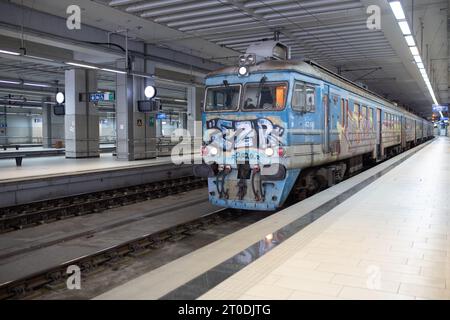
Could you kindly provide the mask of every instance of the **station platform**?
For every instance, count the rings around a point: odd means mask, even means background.
[[[4,207],[85,193],[94,192],[142,184],[173,178],[177,178],[192,175],[192,169],[193,163],[191,155],[185,157],[185,164],[176,165],[169,156],[152,159],[133,161],[118,161],[111,153],[102,153],[99,158],[79,159],[67,159],[63,156],[57,156],[30,158],[24,159],[24,164],[18,168],[12,160],[0,160],[0,200],[0,208]]]
[[[16,167],[14,161],[0,160],[0,183],[12,181],[28,180],[33,179],[52,176],[57,176],[95,172],[103,170],[119,169],[123,169],[144,166],[150,166],[171,163],[171,157],[161,157],[153,159],[141,160],[129,162],[130,161],[118,161],[110,154],[101,154],[99,158],[77,159],[67,159],[63,156],[55,156],[34,158],[26,159],[26,163],[21,167]]]
[[[100,295],[95,299],[218,299],[223,300],[246,299],[450,299],[450,199],[448,192],[450,185],[450,138],[440,137],[401,154],[341,183],[241,230]]]

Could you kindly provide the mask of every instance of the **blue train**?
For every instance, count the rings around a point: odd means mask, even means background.
[[[277,41],[266,41],[250,46],[246,54],[240,57],[238,66],[225,68],[209,74],[206,79],[206,91],[202,117],[203,131],[202,164],[194,167],[195,175],[208,178],[209,200],[218,206],[250,210],[277,210],[290,198],[300,200],[337,183],[363,168],[364,163],[379,161],[399,153],[431,138],[433,134],[433,124],[399,107],[393,103],[311,61],[289,61],[289,49]]]

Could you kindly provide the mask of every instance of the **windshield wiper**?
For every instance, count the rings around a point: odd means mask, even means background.
[[[259,83],[258,90],[256,97],[256,102],[258,106],[259,109],[260,107],[259,105],[260,101],[260,96],[265,83],[266,83],[267,79],[267,77],[265,76],[263,76],[260,81]]]

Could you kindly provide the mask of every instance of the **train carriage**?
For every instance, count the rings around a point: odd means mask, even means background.
[[[204,163],[195,167],[196,175],[208,178],[209,200],[218,206],[256,210],[274,210],[282,206],[289,197],[300,199],[339,182],[348,176],[362,169],[365,162],[375,162],[396,154],[423,140],[427,134],[423,134],[423,120],[377,95],[311,61],[288,61],[288,49],[280,43],[270,41],[250,47],[248,53],[240,59],[240,65],[216,71],[207,76],[205,102],[202,118],[203,124],[203,143],[202,152]]]

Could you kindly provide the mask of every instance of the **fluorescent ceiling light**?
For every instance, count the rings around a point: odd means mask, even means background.
[[[406,17],[401,4],[400,1],[394,1],[389,3],[394,14],[397,20],[402,20],[406,19]]]
[[[410,47],[410,50],[413,56],[416,56],[420,55],[417,47],[413,46],[415,47]]]
[[[20,56],[20,53],[16,52],[9,51],[5,50],[0,50],[0,53],[11,55]]]
[[[55,60],[47,58],[41,57],[30,55],[25,55],[25,57],[34,59],[41,60],[45,61],[54,62]]]
[[[97,67],[85,64],[70,62],[66,62],[67,65],[75,66],[84,68],[93,69],[100,69]]]
[[[424,69],[424,65],[421,61],[421,63],[417,63],[418,68],[423,70]]]
[[[414,56],[414,59],[416,63],[422,63],[423,62],[420,56],[419,55],[415,55],[417,56]]]
[[[416,45],[415,42],[414,37],[411,35],[407,35],[409,36],[405,36],[405,39],[408,45],[408,46],[412,47]]]
[[[10,84],[14,84],[18,85],[22,83],[18,81],[2,80],[0,80],[0,83]]]
[[[404,35],[411,35],[411,31],[407,21],[401,21],[397,24],[399,24],[401,30]]]
[[[111,69],[105,68],[100,69],[107,72],[109,72],[121,74],[125,74],[128,72],[124,71]]]
[[[47,84],[37,83],[24,82],[23,85],[29,86],[42,87],[48,88],[51,86]]]

